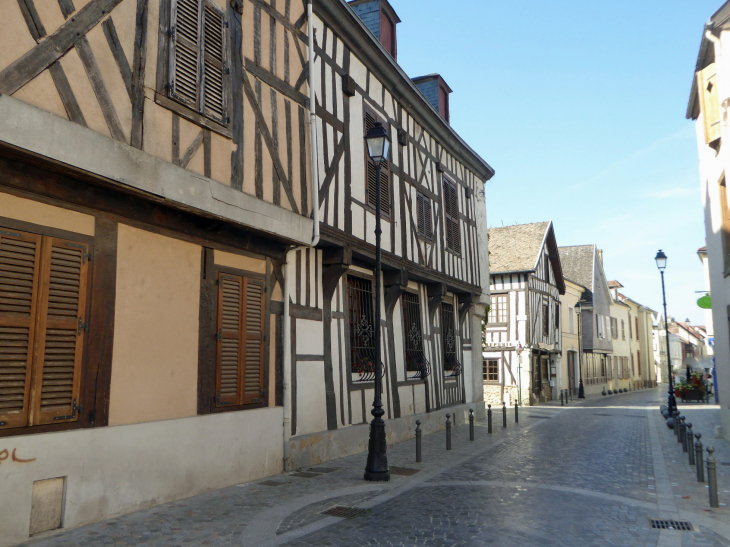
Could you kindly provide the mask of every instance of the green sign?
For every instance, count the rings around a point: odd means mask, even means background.
[[[706,295],[702,297],[697,300],[697,304],[700,308],[705,309],[711,309],[711,297],[709,293],[706,294]]]

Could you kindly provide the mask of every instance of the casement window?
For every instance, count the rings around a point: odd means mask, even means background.
[[[459,255],[461,251],[459,212],[458,193],[457,186],[453,183],[444,178],[443,185],[445,220],[446,245],[447,249]]]
[[[373,308],[374,302],[372,281],[354,276],[348,276],[348,304],[351,369],[352,373],[373,374],[375,361],[375,343],[374,339],[375,333]]]
[[[491,304],[488,316],[488,324],[492,325],[507,324],[509,315],[508,304],[508,294],[491,295]]]
[[[430,198],[418,192],[417,197],[417,229],[418,235],[428,240],[432,240],[433,236],[432,217],[432,207]]]
[[[440,312],[443,353],[444,373],[447,376],[458,376],[461,372],[461,365],[457,359],[456,350],[456,338],[454,309],[453,305],[442,301]]]
[[[415,374],[407,375],[408,379],[424,379],[430,372],[430,365],[426,359],[423,350],[423,340],[421,318],[420,300],[418,295],[410,292],[405,292],[402,297],[404,336],[405,334],[406,371]]]
[[[543,303],[542,308],[542,331],[543,337],[549,337],[549,308],[547,303]]]
[[[575,334],[575,323],[574,312],[574,308],[570,307],[569,308],[569,316],[568,314],[569,322],[569,333],[571,334]]]
[[[621,323],[621,334],[622,340],[626,340],[625,331],[625,322],[622,318]]]
[[[88,323],[87,304],[90,253],[87,244],[58,238],[0,229],[0,429],[77,421],[82,411],[80,397],[84,348]]]
[[[171,4],[168,95],[173,99],[194,111],[224,125],[228,125],[229,61],[228,21],[225,13],[214,0],[171,0]]]
[[[229,405],[236,406],[261,403],[265,396],[264,373],[264,307],[265,293],[263,280],[220,272],[218,276],[216,388],[216,406],[221,407]]]
[[[616,340],[617,338],[618,340],[618,322],[617,318],[611,317],[610,319],[610,323],[612,339]]]
[[[391,183],[390,162],[386,159],[381,160],[380,183],[381,197],[380,195],[381,216],[390,218],[391,206]],[[377,173],[377,169],[375,163],[369,158],[366,148],[365,153],[365,160],[367,167],[367,204],[374,209],[376,205]],[[366,107],[364,109],[364,125],[366,133],[375,126],[376,122],[380,122],[387,130],[388,126],[384,120],[370,109]]]
[[[483,382],[498,382],[499,360],[489,359],[485,359],[483,362]]]

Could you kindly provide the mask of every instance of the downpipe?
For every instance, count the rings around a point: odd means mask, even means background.
[[[309,84],[309,114],[310,136],[311,166],[312,192],[312,209],[313,231],[311,247],[315,247],[319,242],[320,238],[319,204],[319,187],[317,157],[316,112],[315,81],[314,61],[315,61],[314,43],[313,0],[308,0],[307,6],[308,16],[308,52],[309,72],[308,76]]]

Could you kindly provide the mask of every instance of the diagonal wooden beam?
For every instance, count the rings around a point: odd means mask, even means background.
[[[131,100],[133,96],[132,89],[132,74],[130,66],[122,47],[117,34],[112,18],[110,17],[103,22],[102,26],[106,39],[124,82],[128,94]]]
[[[252,86],[246,74],[242,74],[242,78],[245,93],[253,110],[256,117],[258,129],[269,151],[277,175],[283,186],[288,198],[290,205],[295,213],[299,214],[299,209],[293,194],[290,182],[287,178],[280,160],[278,156],[278,152],[273,145],[273,141],[262,111]]]
[[[30,32],[35,41],[39,42],[42,38],[46,36],[46,31],[41,21],[34,4],[33,0],[18,0],[18,4]]]
[[[65,20],[75,11],[75,8],[72,0],[58,0],[58,2]]]
[[[189,163],[202,144],[203,143],[205,130],[201,130],[194,140],[188,147],[180,160],[179,158],[178,165],[181,167],[186,168]]]
[[[134,45],[133,62],[131,77],[132,122],[130,140],[130,145],[139,149],[143,149],[143,124],[145,99],[144,94],[144,84],[146,65],[147,28],[148,24],[148,0],[137,0],[136,23],[136,28]]]
[[[345,134],[343,134],[334,152],[332,161],[326,170],[326,175],[319,192],[319,206],[321,207],[328,195],[329,186],[335,174],[339,169],[339,162],[344,152],[345,146]]]
[[[414,229],[414,224],[412,206],[410,195],[406,194],[400,198],[405,200],[407,206],[408,212],[409,225],[411,233],[415,236],[416,244],[416,248],[418,249],[419,263],[425,266],[425,258],[422,251],[418,237],[417,230],[418,228]]]
[[[87,127],[86,121],[71,87],[67,77],[59,61],[51,65],[48,69],[70,120],[83,126]]]
[[[0,72],[0,93],[11,95],[17,91],[69,51],[79,37],[83,36],[93,28],[123,0],[92,0],[73,17],[64,24],[59,29],[21,57],[12,63]]]

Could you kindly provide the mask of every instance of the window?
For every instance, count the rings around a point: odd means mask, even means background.
[[[546,282],[550,284],[550,265],[548,255],[544,255],[543,257],[544,265],[544,277]]]
[[[555,309],[555,313],[554,317],[555,321],[555,329],[558,330],[560,329],[560,305],[556,303]]]
[[[730,274],[730,209],[728,204],[728,200],[725,177],[723,176],[719,183],[719,199],[721,211],[721,230],[723,254],[724,259],[723,263],[724,269],[724,275],[727,276]]]
[[[423,194],[419,193],[417,195],[417,227],[418,235],[432,241],[433,234],[432,221],[432,215],[431,200]]]
[[[0,372],[0,429],[77,421],[82,410],[80,401],[83,355],[88,321],[87,302],[89,271],[89,247],[85,244],[54,237],[12,231],[0,230]]]
[[[348,280],[348,306],[349,313],[351,368],[353,373],[373,373],[375,360],[373,302],[372,281],[349,275]]]
[[[622,340],[626,340],[625,331],[625,322],[622,318],[621,323],[621,332]]]
[[[446,376],[458,376],[461,371],[461,366],[456,357],[456,336],[455,329],[454,308],[452,304],[443,302],[441,305],[441,327],[444,362],[444,372]]]
[[[549,337],[549,309],[547,303],[543,303],[542,310],[542,331],[543,337]]]
[[[638,375],[640,376],[642,375],[641,366],[641,361],[640,352],[641,351],[637,350],[637,363]]]
[[[488,324],[492,325],[495,324],[507,324],[508,320],[508,295],[504,294],[499,295],[491,295],[491,305],[488,317]]]
[[[381,160],[380,183],[380,190],[381,194],[380,199],[381,214],[386,217],[390,218],[390,205],[391,201],[390,196],[390,162],[386,159]],[[366,148],[365,153],[365,159],[367,167],[367,193],[368,205],[374,209],[376,205],[377,177],[377,168],[375,164],[369,157]],[[376,122],[380,122],[387,130],[387,125],[384,120],[377,115],[369,108],[365,107],[364,112],[364,125],[366,133],[375,126]]]
[[[705,143],[709,144],[720,138],[721,134],[721,120],[717,84],[717,72],[715,63],[712,63],[705,68],[697,73],[698,92],[704,126]]]
[[[597,337],[600,338],[604,338],[604,333],[602,316],[597,314],[596,315],[596,321]]]
[[[216,380],[216,406],[221,407],[229,405],[235,406],[261,403],[264,399],[264,281],[226,273],[218,273],[217,345]]]
[[[631,354],[631,374],[633,377],[635,373],[634,362],[634,356],[635,355]]]
[[[225,125],[228,123],[227,105],[228,101],[228,40],[226,30],[228,24],[225,13],[214,0],[172,0],[171,13],[169,64],[169,97],[203,115]]]
[[[628,322],[629,330],[629,338],[632,339],[633,339],[632,325],[631,318],[631,314],[629,314]]]
[[[618,322],[617,318],[611,317],[610,320],[611,331],[612,339],[618,339]]]
[[[483,361],[483,380],[486,382],[498,382],[498,368],[499,360],[488,359]]]
[[[574,308],[570,307],[569,308],[569,333],[571,334],[575,334],[575,323],[574,312]]]
[[[638,317],[635,317],[635,328],[636,340],[639,341],[639,324]]]
[[[445,179],[443,183],[446,237],[446,245],[447,249],[457,254],[460,254],[461,248],[460,235],[459,212],[458,193],[456,185]]]
[[[410,379],[425,378],[427,365],[423,351],[423,342],[421,322],[421,313],[419,295],[408,292],[404,292],[402,300],[403,310],[403,322],[405,333],[406,367],[406,371],[420,373],[409,377]]]

